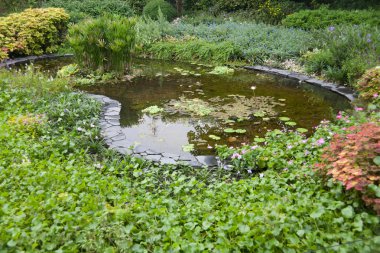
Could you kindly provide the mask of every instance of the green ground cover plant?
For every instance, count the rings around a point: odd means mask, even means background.
[[[310,157],[300,162],[305,156],[300,156],[288,170],[276,168],[252,174],[242,171],[194,169],[184,166],[159,166],[133,158],[120,156],[104,147],[99,131],[98,120],[100,104],[82,94],[71,93],[69,83],[64,79],[51,79],[32,71],[18,73],[1,70],[0,75],[0,193],[0,250],[10,252],[26,251],[41,252],[51,251],[66,252],[94,251],[101,252],[131,251],[136,252],[154,251],[158,252],[177,251],[193,252],[238,250],[243,251],[300,252],[332,249],[339,252],[373,252],[379,245],[378,225],[379,219],[363,206],[360,200],[345,193],[342,186],[329,182],[325,186],[312,169],[311,164],[318,160],[319,149],[310,149]],[[327,126],[318,130],[318,134],[307,140],[307,145],[318,143],[321,147],[326,146],[330,135]],[[288,144],[295,144],[304,137],[295,137],[282,132],[283,138],[277,138],[278,144],[288,137]],[[274,146],[262,147],[263,152],[270,152]],[[326,143],[318,140],[322,135]]]
[[[359,10],[355,11],[349,10],[333,10],[325,8],[314,10],[303,10],[292,14],[288,16],[282,20],[282,24],[288,27],[293,27],[307,29],[318,29],[325,28],[330,26],[345,25],[357,25],[364,24],[375,27],[380,25],[380,11],[370,10]]]
[[[341,83],[355,86],[356,82],[367,69],[377,66],[380,62],[379,58],[380,52],[380,33],[378,28],[363,25],[359,26],[334,26],[321,30],[315,32],[315,38],[313,47],[317,49],[304,55],[304,62],[306,71],[323,75],[328,79]]]

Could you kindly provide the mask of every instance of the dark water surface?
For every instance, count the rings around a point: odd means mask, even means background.
[[[194,144],[193,154],[198,155],[212,154],[215,143],[236,146],[244,142],[251,142],[254,138],[261,137],[269,130],[278,129],[292,129],[303,128],[308,129],[308,134],[312,133],[313,127],[319,124],[321,120],[333,118],[339,110],[350,108],[350,103],[342,96],[309,84],[299,83],[295,80],[268,74],[245,70],[237,70],[234,74],[226,75],[220,75],[208,74],[213,68],[209,66],[152,60],[134,60],[134,78],[130,81],[121,81],[115,84],[107,84],[83,88],[86,92],[105,95],[122,103],[121,118],[121,124],[126,135],[134,141],[154,150],[178,154],[183,153],[183,145]],[[55,73],[58,66],[69,63],[70,58],[63,61],[55,61],[41,62],[34,64]],[[149,106],[157,106],[164,109],[163,113],[153,116],[141,111]],[[298,124],[294,126],[286,125],[280,117],[285,117]],[[246,133],[228,133],[223,130],[230,128]]]

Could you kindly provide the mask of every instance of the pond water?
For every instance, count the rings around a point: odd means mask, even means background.
[[[218,75],[209,73],[214,69],[210,66],[153,60],[134,60],[134,67],[132,80],[83,88],[86,92],[105,95],[122,103],[121,118],[121,125],[125,134],[136,143],[157,151],[179,154],[190,152],[194,155],[206,155],[213,154],[215,144],[225,144],[231,146],[238,146],[242,143],[247,143],[264,136],[268,130],[279,129],[297,130],[311,134],[315,126],[319,124],[321,120],[333,118],[339,110],[344,110],[350,107],[349,101],[345,98],[329,91],[309,84],[300,84],[297,80],[246,70],[237,70],[232,74]],[[69,63],[71,58],[63,61],[38,62],[34,65],[54,71],[61,65]],[[150,108],[162,111],[153,115],[143,109]]]

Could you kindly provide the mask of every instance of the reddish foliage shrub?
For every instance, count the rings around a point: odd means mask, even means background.
[[[373,68],[366,71],[365,73],[358,82],[357,87],[357,88],[360,93],[360,97],[361,97],[367,100],[375,99],[379,97],[380,93],[380,66]]]
[[[347,190],[354,189],[358,191],[362,194],[362,198],[366,204],[373,207],[380,216],[380,199],[374,194],[370,192],[368,186],[371,185],[379,186],[380,178],[380,167],[374,163],[374,158],[380,155],[380,127],[374,123],[366,123],[358,126],[353,126],[349,128],[346,134],[335,135],[329,146],[325,148],[321,163],[316,165],[317,169],[323,174],[332,176],[334,179],[343,183]]]

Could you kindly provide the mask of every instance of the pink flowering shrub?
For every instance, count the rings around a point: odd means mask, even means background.
[[[377,67],[376,67],[366,71],[357,84],[357,88],[360,93],[360,97],[366,100],[379,100],[380,86],[380,66],[379,66]]]

